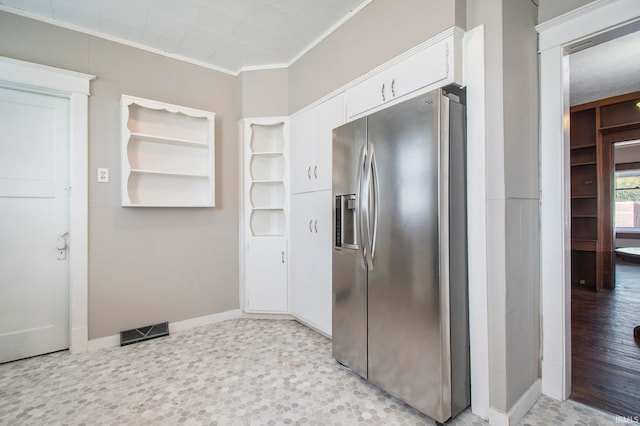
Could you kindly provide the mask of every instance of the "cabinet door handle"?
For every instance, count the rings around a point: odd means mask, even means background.
[[[311,177],[311,166],[309,166],[308,169],[308,178],[310,181]]]
[[[315,165],[314,168],[314,176],[316,180],[318,178],[317,173],[317,165]]]
[[[385,84],[383,83],[381,87],[381,93],[383,103],[385,100],[386,102],[385,91]]]
[[[391,83],[391,91],[392,97],[395,97],[396,96],[395,91],[395,79],[393,79]]]
[[[281,259],[283,265],[285,263],[284,252],[283,250],[281,253]]]
[[[317,223],[317,219],[316,221],[315,219],[314,224],[315,233],[318,233]]]
[[[313,222],[311,219],[309,222],[309,230],[311,234],[313,231],[312,227],[313,223]]]

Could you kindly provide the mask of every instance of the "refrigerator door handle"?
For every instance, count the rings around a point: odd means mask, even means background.
[[[366,200],[363,200],[365,221],[367,243],[364,252],[368,270],[373,270],[373,262],[372,249],[373,245],[371,223],[371,213],[370,209],[372,190],[372,174],[374,153],[373,146],[370,142],[369,144],[368,155],[366,160],[365,171],[365,186],[363,194],[366,194]]]
[[[366,145],[363,145],[361,150],[357,167],[357,174],[356,181],[357,185],[356,206],[356,216],[358,223],[357,234],[357,243],[361,250],[361,254],[360,259],[362,268],[367,271],[366,254],[365,245],[363,239],[363,209],[365,205],[363,197],[363,174],[365,163]]]
[[[372,236],[370,239],[370,251],[371,269],[374,265],[376,246],[379,215],[379,183],[377,166],[374,148],[371,143],[371,150],[370,159],[371,165],[370,170],[373,199],[373,223]]]

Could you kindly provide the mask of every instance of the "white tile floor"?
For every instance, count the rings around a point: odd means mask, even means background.
[[[0,425],[174,425],[269,425],[292,424],[328,425],[432,425],[433,421],[377,389],[336,364],[332,358],[330,341],[295,321],[232,320],[129,346],[113,348],[74,356],[63,352],[0,365]],[[572,402],[560,403],[543,396],[521,423],[532,426],[563,425],[616,425],[614,418]],[[453,425],[482,425],[487,424],[467,410],[449,423]]]

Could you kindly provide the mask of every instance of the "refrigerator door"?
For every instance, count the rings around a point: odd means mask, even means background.
[[[363,214],[360,201],[366,150],[366,118],[335,128],[333,138],[333,188],[334,212],[333,219],[334,239],[332,283],[333,288],[332,335],[332,352],[335,359],[365,378],[367,377],[367,274],[361,228]]]
[[[446,203],[446,193],[439,178],[441,163],[440,136],[441,96],[438,90],[373,114],[368,117],[368,137],[369,149],[375,151],[375,161],[370,170],[365,171],[365,181],[371,183],[369,199],[371,235],[376,234],[376,247],[371,247],[375,265],[368,273],[368,378],[371,382],[437,420],[444,421],[450,417],[450,396],[446,355],[447,348],[443,347],[443,332],[447,331],[448,313],[442,310],[440,245],[439,232],[440,202]]]

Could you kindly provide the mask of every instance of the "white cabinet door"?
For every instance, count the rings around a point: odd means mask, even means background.
[[[318,329],[329,335],[332,333],[332,243],[333,239],[332,224],[333,205],[332,200],[332,190],[315,192],[313,203],[315,215],[314,222],[314,267],[313,271],[314,275],[312,282],[316,311],[316,320],[315,324]]]
[[[313,191],[313,171],[312,167],[313,161],[313,115],[312,110],[308,110],[293,116],[290,120],[290,162],[291,166],[290,170],[291,188],[291,193],[299,193]]]
[[[332,149],[333,129],[345,123],[344,106],[344,97],[342,93],[319,105],[313,109],[314,121],[314,160],[313,169],[315,181],[314,186],[314,190],[327,190],[332,188]]]
[[[394,101],[419,90],[430,90],[453,83],[461,83],[461,64],[458,59],[461,49],[461,33],[453,31],[451,35],[437,41],[396,64],[346,91],[345,100],[347,118],[351,119],[367,112],[371,112],[390,102]]]
[[[406,95],[419,89],[446,79],[448,75],[448,51],[447,42],[444,41],[429,47],[391,68],[389,74],[391,79],[390,86],[391,91],[390,96],[391,99]]]
[[[246,264],[245,289],[246,312],[284,313],[288,312],[287,255],[287,242],[285,238],[271,237],[257,237],[249,239],[246,243],[245,260]]]
[[[302,112],[291,118],[291,183],[292,193],[300,193],[319,190],[331,189],[332,181],[332,130],[345,123],[343,101],[343,95],[339,94],[312,109]]]
[[[332,247],[331,216],[332,212],[331,191],[327,190],[316,192],[292,195],[291,204],[292,217],[291,238],[291,311],[293,315],[310,325],[327,334],[331,335],[331,320],[332,298],[331,281],[332,271],[331,267]]]
[[[313,204],[314,193],[292,194],[291,201],[291,224],[290,233],[291,249],[290,253],[291,265],[291,313],[298,318],[308,323],[314,323],[315,317],[315,309],[313,297],[313,287],[312,283],[313,275],[312,270],[314,266]]]
[[[352,117],[372,109],[388,101],[389,89],[387,85],[388,73],[385,71],[366,80],[350,89],[346,93],[346,112],[348,117]]]

